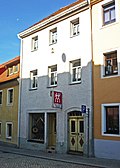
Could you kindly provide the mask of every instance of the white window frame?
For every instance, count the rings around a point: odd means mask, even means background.
[[[102,6],[103,10],[103,26],[108,25],[106,24],[110,24],[116,22],[116,13],[115,4],[114,5],[113,7],[113,3],[114,3],[116,2],[114,1],[110,1],[109,3],[105,4]],[[111,9],[114,9],[115,18],[113,20],[111,17]],[[109,16],[107,17],[109,17],[108,21],[105,21],[105,13],[108,12]],[[111,6],[110,7],[110,5],[111,5]]]
[[[102,115],[101,120],[101,124],[102,126],[101,130],[102,132],[101,132],[103,136],[110,136],[117,137],[115,136],[119,137],[118,136],[120,137],[120,103],[113,103],[111,104],[102,104],[101,107],[101,117]],[[106,109],[105,108],[110,106],[112,107],[115,106],[119,106],[119,134],[109,134],[103,133],[106,132]]]
[[[71,38],[72,37],[76,36],[80,34],[80,27],[79,18],[75,19],[72,21],[70,23],[71,27],[70,25]]]
[[[50,31],[50,44],[56,44],[57,42],[57,27],[51,30]]]
[[[2,93],[2,96],[0,106],[2,106],[3,102],[3,90],[0,90],[0,93]]]
[[[32,37],[32,51],[34,51],[38,50],[38,36],[34,36],[36,37]]]
[[[53,65],[53,66],[48,67],[49,86],[57,86],[57,65]],[[53,81],[53,84],[52,84],[52,81]],[[54,71],[55,68],[56,70]],[[54,77],[52,78],[52,76]],[[53,69],[53,70],[52,69]],[[54,79],[53,78],[54,78]],[[53,79],[53,80],[52,80]]]
[[[11,88],[7,89],[7,105],[13,105],[14,100],[14,88]],[[12,102],[10,102],[10,90],[12,90],[13,92]]]
[[[118,1],[120,0],[115,0],[115,13],[116,21],[109,24],[105,24],[104,26],[103,18],[104,20],[103,15],[103,6],[107,5],[108,4],[113,2],[113,0],[103,0],[105,1],[101,1],[99,4],[99,6],[98,17],[101,19],[98,19],[99,28],[102,29],[100,28],[105,28],[109,26],[111,26],[119,22],[119,8]]]
[[[36,69],[31,71],[30,72],[30,89],[37,89],[38,85],[38,70]],[[34,74],[35,72],[35,76]]]
[[[6,139],[12,139],[13,127],[13,123],[11,122],[6,122]],[[7,129],[9,129],[8,126],[9,125],[11,125],[11,135],[9,135],[9,130]]]
[[[2,122],[0,122],[0,138],[2,135]]]
[[[70,61],[70,71],[71,79],[71,83],[80,83],[81,81],[81,59],[75,59],[77,60]],[[76,63],[79,63],[80,65],[74,67],[73,65]],[[76,77],[75,76],[76,80],[73,80],[73,76],[75,75]],[[75,74],[73,74],[73,72],[75,69]]]

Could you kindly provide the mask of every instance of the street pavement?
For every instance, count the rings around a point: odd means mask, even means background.
[[[87,157],[69,154],[61,154],[44,152],[37,150],[32,150],[17,148],[3,145],[5,146],[2,146],[1,144],[0,149],[0,168],[60,168],[58,167],[63,168],[96,168],[120,168],[120,161],[116,160],[108,159],[102,159],[91,157],[87,158]]]
[[[4,152],[0,152],[0,168],[90,168],[92,167],[90,166],[84,165],[72,163],[64,162],[53,160],[44,159],[28,156],[21,155],[9,153]],[[96,168],[97,167],[93,167],[91,168]]]

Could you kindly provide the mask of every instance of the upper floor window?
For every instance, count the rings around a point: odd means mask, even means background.
[[[53,65],[55,66],[52,66],[48,68],[49,74],[49,84],[50,86],[54,86],[57,85],[57,65]]]
[[[82,81],[81,80],[81,60],[79,59],[77,60],[71,61],[70,64],[70,68],[71,78],[71,82],[74,83]]]
[[[57,28],[53,28],[55,29],[50,30],[50,44],[51,44],[57,43]]]
[[[103,23],[104,25],[109,24],[116,21],[115,8],[115,2],[113,1],[108,4],[104,5],[103,6]]]
[[[13,73],[13,66],[9,68],[9,75],[12,75]]]
[[[7,104],[9,105],[13,103],[13,88],[9,89],[7,91]]]
[[[79,18],[76,19],[72,21],[71,22],[71,36],[74,36],[79,35],[80,31],[79,30]]]
[[[102,124],[103,133],[106,134],[119,134],[120,127],[119,116],[119,105],[103,105],[102,112],[103,117]]]
[[[38,36],[36,36],[32,38],[32,51],[39,49],[38,48]]]
[[[105,73],[106,77],[108,75],[114,75],[118,74],[118,70],[117,55],[117,51],[116,51],[109,53],[105,53],[104,56],[105,64],[104,62],[105,66]]]
[[[8,68],[8,69],[7,75],[9,75],[7,76],[12,75],[18,72],[19,68],[19,67],[18,63],[17,65],[12,66]]]
[[[1,90],[0,92],[0,105],[2,105],[2,101],[3,97],[2,99],[3,95]]]
[[[14,66],[14,73],[17,73],[18,71],[18,64]]]
[[[32,70],[34,71],[30,71],[30,88],[33,89],[37,88],[38,83],[38,79],[37,74],[38,73],[37,70]]]

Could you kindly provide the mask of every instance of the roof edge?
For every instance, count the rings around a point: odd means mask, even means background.
[[[59,9],[59,10],[50,15],[42,20],[33,25],[27,29],[18,34],[18,38],[20,38],[20,39],[25,37],[28,36],[30,35],[28,34],[31,34],[38,30],[42,27],[54,21],[59,19],[59,18],[63,17],[68,14],[81,8],[86,7],[84,6],[88,5],[88,0],[78,0],[73,3],[69,5]]]

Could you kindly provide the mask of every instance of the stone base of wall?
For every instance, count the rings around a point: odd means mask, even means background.
[[[99,139],[95,139],[94,141],[95,157],[104,158],[113,159],[120,160],[120,141],[104,140]]]

